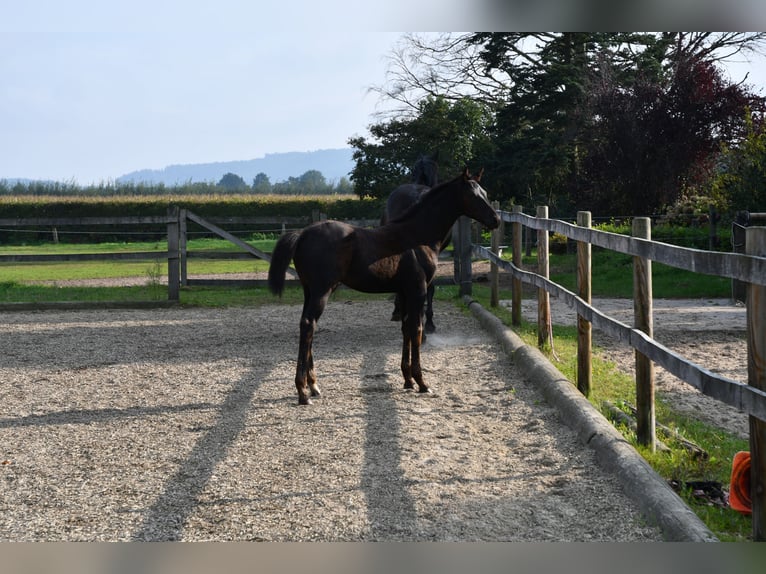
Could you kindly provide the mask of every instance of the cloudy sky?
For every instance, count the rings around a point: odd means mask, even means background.
[[[416,3],[394,0],[381,4],[343,0],[258,2],[239,0],[131,0],[126,2],[97,0],[29,0],[6,3],[0,10],[0,178],[72,180],[83,185],[107,181],[134,170],[178,164],[253,159],[270,153],[346,147],[349,137],[365,134],[382,102],[368,88],[383,83],[389,54],[402,33],[390,30],[448,30],[460,21],[468,3],[457,0],[439,0]],[[761,65],[751,79],[765,83]]]

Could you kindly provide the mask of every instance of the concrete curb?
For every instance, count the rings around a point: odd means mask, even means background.
[[[538,384],[546,399],[558,409],[567,425],[575,431],[582,442],[595,450],[597,460],[602,467],[616,475],[621,482],[626,495],[638,505],[645,519],[660,528],[667,541],[714,542],[719,540],[644,459],[582,394],[550,362],[538,349],[525,344],[521,338],[469,296],[464,296],[463,301],[482,326],[495,338],[512,361],[521,368],[525,375]]]

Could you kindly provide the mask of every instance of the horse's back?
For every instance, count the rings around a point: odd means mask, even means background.
[[[344,254],[347,250],[346,246],[353,236],[355,228],[349,224],[332,220],[315,223],[305,228],[300,235],[293,259],[295,267],[302,281],[314,281],[325,277],[329,282],[331,277],[336,276],[343,266]]]

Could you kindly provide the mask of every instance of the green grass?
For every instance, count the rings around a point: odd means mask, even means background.
[[[125,260],[38,262],[0,262],[0,282],[23,283],[37,281],[63,281],[81,279],[98,279],[124,277],[146,277],[149,281],[158,274],[167,275],[167,262],[158,255],[167,251],[166,243],[148,242],[131,243],[111,243],[80,245],[64,244],[52,244],[28,246],[0,246],[0,255],[21,254],[43,254],[124,253],[157,251],[158,259],[134,260]],[[269,263],[258,259],[246,260],[230,260],[189,258],[187,262],[188,274],[219,274],[266,271]],[[238,252],[237,248],[227,241],[214,239],[200,239],[187,242],[187,251]],[[254,247],[269,252],[273,249],[274,239],[258,239],[247,241]]]
[[[62,243],[51,243],[24,245],[12,245],[0,246],[0,254],[57,254],[90,253],[135,252],[153,251],[162,252],[166,251],[168,245],[163,241],[146,241],[144,242],[111,242],[84,244]],[[192,239],[187,242],[188,251],[199,250],[233,252],[240,250],[227,240],[204,238],[202,239]],[[251,238],[245,240],[251,245],[262,250],[270,251],[275,243],[273,238]]]
[[[167,263],[165,259],[146,260],[108,261],[73,261],[34,263],[23,262],[13,263],[0,263],[0,281],[23,283],[37,281],[63,281],[81,279],[98,279],[132,277],[153,277],[158,271],[162,276],[167,276]],[[189,275],[200,274],[220,274],[267,271],[268,263],[259,259],[247,260],[207,260],[194,258],[188,260],[187,271]]]
[[[652,261],[652,285],[654,298],[718,298],[731,296],[731,279],[699,274],[657,263]],[[633,298],[633,260],[632,256],[596,248],[592,252],[591,272],[592,278],[592,296],[599,297]],[[550,279],[571,291],[576,292],[576,254],[556,255],[552,254],[549,259]],[[536,270],[537,260],[533,250],[533,256],[522,258],[522,264],[527,268]]]
[[[3,280],[0,284],[0,303],[10,303],[37,302],[42,303],[76,301],[95,302],[113,301],[128,302],[151,301],[167,300],[167,288],[162,285],[152,284],[147,281],[147,285],[124,287],[59,287],[55,285],[29,285]]]

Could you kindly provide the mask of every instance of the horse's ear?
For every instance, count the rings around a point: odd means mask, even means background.
[[[466,181],[471,179],[471,174],[470,176],[469,170],[467,166],[465,166],[462,175],[463,179],[466,180]]]
[[[477,176],[474,177],[474,179],[477,183],[480,182],[481,179],[484,171],[484,168],[481,168],[481,169]]]

